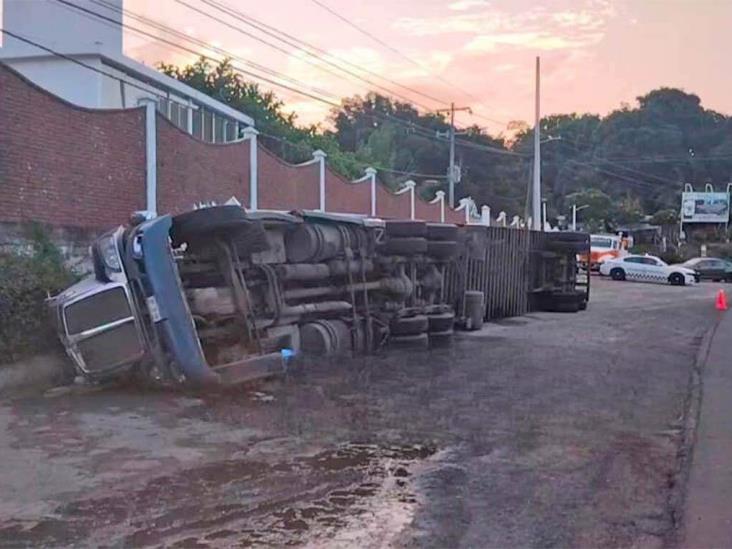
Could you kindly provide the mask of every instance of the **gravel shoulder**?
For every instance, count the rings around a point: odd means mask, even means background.
[[[588,312],[574,315],[542,313],[490,324],[481,332],[462,335],[451,348],[426,352],[394,352],[384,356],[307,362],[286,378],[217,394],[189,395],[122,388],[55,391],[45,396],[0,400],[0,546],[156,545],[221,546],[244,544],[333,546],[659,547],[673,539],[678,520],[675,499],[679,449],[683,440],[684,415],[696,353],[704,333],[715,323],[714,284],[683,288],[596,280]]]

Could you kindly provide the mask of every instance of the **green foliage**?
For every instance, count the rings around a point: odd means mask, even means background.
[[[0,363],[13,361],[24,355],[40,349],[48,349],[56,340],[44,302],[48,295],[56,293],[73,283],[76,276],[64,266],[60,252],[47,235],[39,226],[31,226],[29,230],[32,251],[28,254],[0,254]]]
[[[661,259],[670,265],[682,263],[688,258],[676,250],[667,250],[669,251],[659,253],[660,260]]]
[[[576,204],[578,208],[586,207],[578,212],[578,221],[592,231],[600,231],[604,230],[613,206],[611,197],[599,189],[590,188],[572,193],[567,196],[566,201],[570,208]]]
[[[699,97],[674,88],[659,88],[637,98],[636,106],[625,105],[605,116],[573,113],[547,116],[541,120],[542,149],[542,184],[550,212],[567,215],[579,192],[599,191],[609,198],[581,216],[593,225],[637,223],[647,213],[678,209],[683,183],[690,182],[699,188],[707,181],[724,190],[732,172],[732,118],[703,108]],[[315,148],[326,151],[330,166],[348,178],[359,176],[367,165],[380,170],[379,178],[394,189],[410,177],[420,182],[435,176],[444,190],[449,151],[448,140],[435,137],[449,128],[443,114],[419,112],[414,105],[374,93],[342,99],[340,107],[331,110],[329,130],[319,126],[298,126],[295,114],[285,113],[283,101],[256,84],[244,81],[227,60],[216,66],[201,60],[184,68],[161,64],[162,71],[254,117],[263,143],[291,163],[310,159]],[[523,122],[512,123],[513,139],[495,136],[476,126],[459,129],[460,135],[455,158],[462,168],[463,180],[456,188],[457,198],[470,194],[479,204],[488,204],[495,213],[504,210],[510,215],[526,215],[527,195],[531,172],[530,156],[533,151],[533,129]],[[522,155],[511,156],[479,149],[485,146]]]
[[[675,224],[679,222],[678,211],[674,209],[663,209],[658,211],[652,216],[651,220],[651,224],[656,225],[666,225]]]

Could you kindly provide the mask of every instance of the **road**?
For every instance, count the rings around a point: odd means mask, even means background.
[[[340,359],[304,364],[285,378],[250,387],[206,395],[138,391],[134,388],[59,391],[0,402],[0,546],[219,546],[244,545],[484,547],[657,547],[674,543],[679,517],[677,474],[685,407],[695,355],[704,333],[715,321],[715,283],[683,288],[598,280],[588,312],[577,314],[540,313],[492,324],[480,333],[462,335],[452,348],[349,360]]]

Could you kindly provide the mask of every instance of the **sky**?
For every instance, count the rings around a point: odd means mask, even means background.
[[[332,64],[348,63],[347,70],[421,104],[423,110],[444,107],[451,102],[472,108],[472,115],[462,111],[457,118],[460,123],[484,126],[494,133],[505,131],[512,120],[533,120],[535,56],[542,57],[542,110],[543,114],[578,112],[606,113],[624,104],[634,105],[636,97],[660,86],[674,86],[699,95],[705,107],[732,114],[732,66],[729,55],[729,34],[732,29],[732,0],[368,0],[213,0],[330,53]],[[199,0],[125,0],[125,8],[192,36],[219,50],[208,53],[219,58],[222,50],[237,57],[234,64],[243,68],[251,61],[292,79],[287,84],[337,103],[340,97],[366,93],[375,86],[344,74],[272,36],[266,36]],[[150,64],[162,61],[185,64],[195,56],[127,32],[124,49],[129,56]],[[302,123],[324,122],[331,106],[267,84],[262,85],[277,92]],[[378,39],[374,40],[317,4],[321,3]],[[272,48],[246,33],[265,39],[283,51]],[[141,26],[128,15],[126,24]]]

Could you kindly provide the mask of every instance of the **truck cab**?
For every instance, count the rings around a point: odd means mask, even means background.
[[[629,238],[619,234],[592,234],[590,237],[590,251],[589,266],[591,271],[599,271],[600,265],[605,261],[623,257],[629,253],[630,242]],[[582,263],[588,263],[586,256],[582,259]]]

